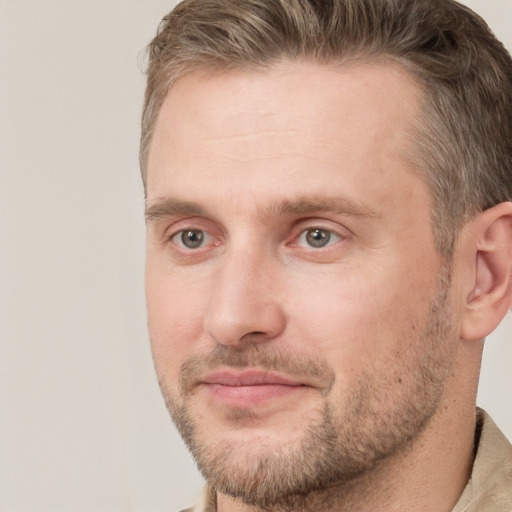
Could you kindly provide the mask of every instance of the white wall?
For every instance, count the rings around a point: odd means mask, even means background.
[[[169,419],[155,382],[145,326],[143,291],[143,200],[137,165],[139,113],[144,79],[140,71],[143,51],[161,18],[176,2],[160,0],[0,0],[0,512],[163,511],[190,504],[201,482]],[[510,319],[488,340],[479,402],[492,413],[508,435],[512,439],[512,370],[512,323]],[[512,48],[512,0],[475,0],[468,3],[485,15],[501,38]]]

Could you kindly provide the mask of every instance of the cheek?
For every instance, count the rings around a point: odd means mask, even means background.
[[[148,328],[153,356],[157,368],[165,369],[166,378],[170,375],[177,375],[182,364],[193,352],[202,336],[206,305],[205,301],[207,294],[200,291],[198,285],[186,282],[169,273],[147,270],[146,275],[146,296],[148,323]]]
[[[350,268],[308,283],[296,281],[294,297],[289,304],[289,318],[298,322],[295,328],[301,339],[312,345],[313,349],[326,359],[335,370],[340,381],[346,381],[346,385],[364,371],[369,371],[402,351],[405,346],[418,336],[417,331],[428,308],[430,294],[421,297],[417,291],[425,288],[425,284],[420,285],[414,278],[404,279],[393,268],[384,273],[382,266],[374,266],[382,272],[361,268]]]

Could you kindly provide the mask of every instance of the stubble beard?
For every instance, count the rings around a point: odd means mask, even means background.
[[[172,397],[160,379],[161,389],[173,420],[207,482],[217,491],[265,510],[295,511],[304,510],[329,510],[334,495],[349,498],[357,484],[365,481],[383,462],[408,450],[425,428],[438,408],[454,356],[449,341],[455,335],[450,321],[448,298],[449,280],[445,274],[439,295],[433,300],[420,336],[409,344],[416,353],[404,355],[407,362],[399,371],[386,374],[367,371],[350,387],[350,396],[337,401],[332,396],[334,374],[325,361],[304,358],[291,360],[289,356],[269,352],[259,344],[248,343],[236,349],[220,346],[208,357],[192,359],[183,365],[180,397]],[[221,363],[231,367],[257,366],[267,369],[299,374],[310,371],[323,380],[325,386],[321,393],[324,400],[316,421],[311,421],[299,440],[263,449],[250,443],[246,446],[234,445],[228,438],[212,443],[204,442],[189,402],[193,391],[189,385],[201,368]],[[233,410],[231,421],[251,414],[245,410]],[[399,397],[392,397],[398,390]]]

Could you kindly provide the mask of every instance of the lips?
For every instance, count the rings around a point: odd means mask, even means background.
[[[209,374],[205,378],[201,379],[203,383],[210,384],[218,384],[228,386],[246,386],[269,385],[275,384],[276,385],[299,386],[303,385],[302,383],[275,373],[256,370],[250,370],[238,373],[229,371],[219,371]]]
[[[309,387],[302,382],[275,373],[258,370],[248,370],[241,372],[225,371],[212,372],[200,380],[213,399],[228,405],[238,407],[251,407],[264,404],[277,399],[294,394]]]

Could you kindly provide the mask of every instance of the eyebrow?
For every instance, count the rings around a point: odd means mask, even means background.
[[[192,202],[180,200],[168,197],[170,198],[164,198],[156,199],[152,204],[147,206],[145,212],[145,216],[146,222],[154,222],[162,218],[167,217],[183,215],[192,216],[206,216],[206,211],[196,203]]]
[[[362,218],[374,218],[380,216],[377,212],[366,206],[343,197],[317,196],[303,196],[293,200],[283,200],[272,203],[259,210],[262,214],[269,217],[276,217],[282,215],[308,215],[317,213],[326,212]],[[155,200],[152,204],[147,206],[145,213],[146,222],[151,223],[165,217],[180,216],[208,216],[208,211],[195,202],[181,200],[170,197]]]
[[[282,214],[304,215],[325,212],[340,214],[349,216],[365,218],[373,218],[381,216],[376,211],[366,206],[346,198],[339,196],[320,196],[312,195],[302,197],[292,200],[285,200],[277,202],[265,208],[265,211],[271,216],[276,216]]]

